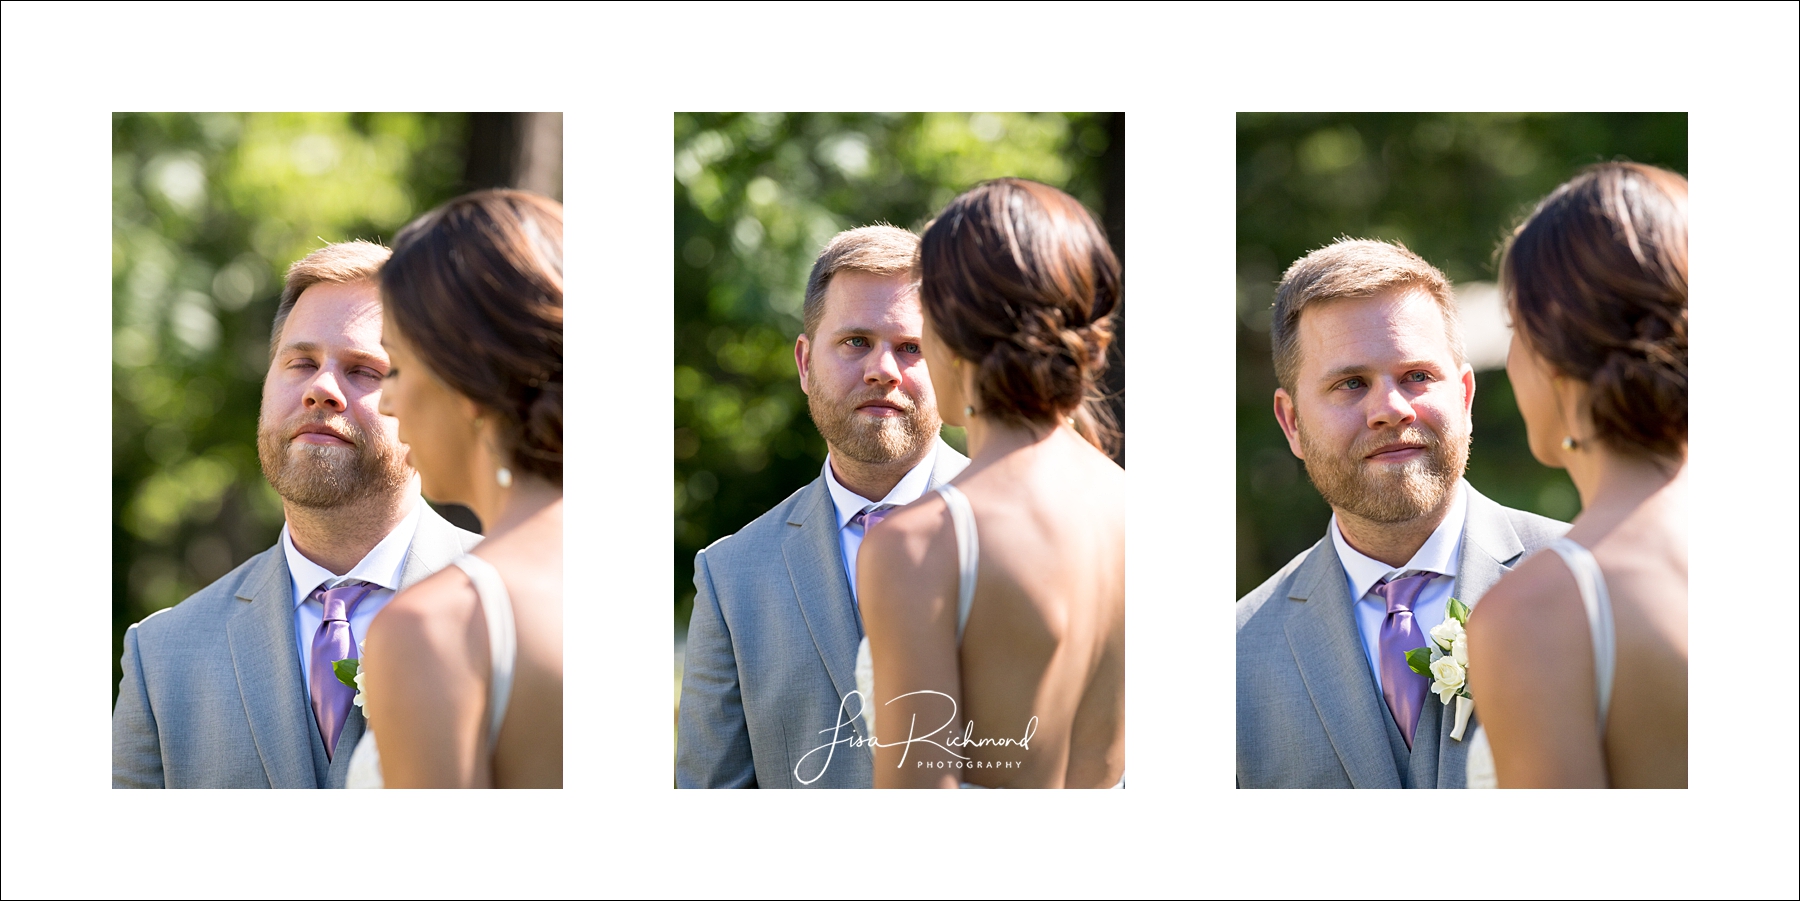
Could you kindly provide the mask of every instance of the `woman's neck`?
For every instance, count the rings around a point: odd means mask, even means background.
[[[491,538],[509,531],[550,507],[561,504],[562,496],[561,488],[538,476],[520,473],[514,475],[511,487],[505,488],[496,487],[483,493],[470,506],[482,523],[484,537]]]
[[[972,465],[988,462],[1022,451],[1039,447],[1058,438],[1063,429],[1054,426],[995,420],[979,416],[971,419],[967,425],[968,447]],[[1069,436],[1080,438],[1070,431]]]
[[[1686,468],[1685,460],[1671,462],[1620,454],[1594,442],[1590,447],[1572,453],[1567,462],[1567,469],[1581,499],[1583,511],[1580,518],[1601,534],[1609,532],[1634,511],[1662,491],[1685,484]]]

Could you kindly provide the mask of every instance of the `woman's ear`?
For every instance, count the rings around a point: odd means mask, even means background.
[[[955,358],[955,365],[964,406],[976,406],[978,395],[976,381],[978,367],[959,358]]]

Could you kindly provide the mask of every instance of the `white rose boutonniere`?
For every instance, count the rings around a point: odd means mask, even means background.
[[[1471,608],[1452,597],[1448,602],[1445,621],[1431,630],[1429,646],[1408,651],[1406,657],[1409,668],[1432,681],[1430,689],[1445,706],[1456,700],[1455,722],[1450,736],[1455,740],[1462,740],[1474,703],[1467,686],[1468,659],[1466,625]]]

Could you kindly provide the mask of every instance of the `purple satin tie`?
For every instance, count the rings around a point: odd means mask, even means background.
[[[377,586],[371,583],[355,581],[327,590],[316,590],[311,597],[320,599],[324,609],[323,618],[312,640],[309,680],[312,708],[329,760],[332,756],[355,695],[355,689],[342,683],[334,673],[333,662],[358,656],[349,621],[360,601]]]
[[[866,536],[868,529],[874,526],[891,513],[897,506],[892,504],[877,504],[864,508],[852,517],[852,522],[860,524]]]
[[[1426,647],[1426,642],[1415,622],[1412,608],[1422,590],[1438,573],[1424,572],[1379,584],[1370,591],[1387,601],[1387,611],[1379,633],[1378,655],[1383,695],[1392,716],[1410,750],[1413,744],[1413,736],[1429,687],[1429,680],[1411,670],[1406,661],[1406,651]]]

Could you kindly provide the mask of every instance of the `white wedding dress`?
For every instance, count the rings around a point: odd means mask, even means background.
[[[952,485],[946,484],[935,489],[945,502],[950,515],[956,542],[958,558],[957,645],[961,643],[974,598],[979,561],[979,544],[974,515],[966,496]],[[869,638],[865,635],[859,644],[854,676],[862,699],[862,714],[870,737],[876,736],[875,726],[876,716],[873,666]],[[965,789],[985,789],[989,787],[963,781],[959,786]],[[1120,782],[1112,788],[1124,788],[1123,774]]]
[[[1565,536],[1546,546],[1559,555],[1574,575],[1589,623],[1594,653],[1599,730],[1604,735],[1613,685],[1616,649],[1612,608],[1602,572],[1590,551]],[[1484,730],[1478,727],[1470,740],[1466,768],[1466,787],[1473,789],[1497,788],[1497,778],[1492,751]]]
[[[485,753],[491,762],[493,746],[506,713],[511,691],[517,654],[517,639],[510,596],[497,570],[488,562],[472,554],[467,554],[453,562],[470,578],[485,616],[489,639],[491,666],[487,703],[489,713]],[[346,789],[379,789],[384,787],[373,723],[369,723],[353,752],[346,775]]]

